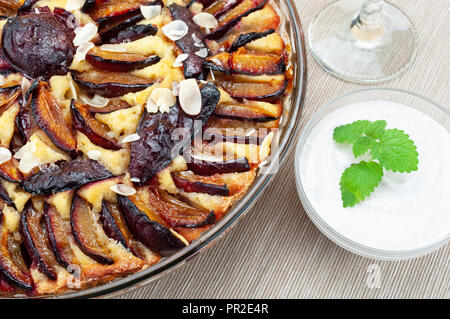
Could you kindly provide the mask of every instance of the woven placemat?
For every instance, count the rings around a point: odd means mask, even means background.
[[[308,218],[297,196],[294,178],[293,152],[292,152],[273,182],[247,215],[217,244],[180,269],[144,287],[124,294],[120,298],[450,298],[450,245],[419,259],[400,262],[379,262],[354,255],[338,247],[318,231]],[[412,68],[396,80],[376,86],[405,89],[427,97],[450,109],[450,42],[448,38],[450,31],[450,2],[446,0],[394,0],[393,3],[404,10],[419,30],[419,55]],[[347,92],[367,87],[348,83],[335,79],[320,68],[311,56],[308,48],[309,76],[309,85],[302,125],[324,103]],[[314,17],[331,0],[295,0],[305,31]],[[379,269],[378,283],[374,284],[373,269]]]

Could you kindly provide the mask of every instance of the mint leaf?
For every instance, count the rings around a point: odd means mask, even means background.
[[[353,153],[356,158],[364,154],[369,151],[369,150],[375,142],[375,141],[372,137],[362,136],[361,136],[354,142],[353,147]]]
[[[352,207],[359,203],[372,193],[382,180],[383,174],[383,168],[377,163],[373,161],[369,162],[362,161],[357,164],[353,164],[345,170],[341,178],[340,183],[341,194],[344,207]]]
[[[418,153],[413,141],[409,137],[409,135],[402,131],[397,129],[390,129],[385,131],[383,135],[379,138],[379,142],[376,142],[371,149],[371,154],[373,158],[378,159],[381,166],[388,170],[395,172],[409,172],[418,170]]]
[[[376,139],[380,138],[383,134],[385,131],[387,125],[386,121],[382,120],[377,120],[379,121],[371,122],[371,123],[366,129],[364,133],[368,136],[373,138]]]
[[[350,144],[355,142],[359,137],[363,135],[366,130],[371,123],[370,121],[366,120],[359,120],[361,121],[356,121],[350,124],[345,125],[337,127],[334,131],[333,138],[336,142],[341,143],[346,143]]]

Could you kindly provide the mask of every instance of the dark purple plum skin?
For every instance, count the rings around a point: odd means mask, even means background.
[[[18,10],[19,13],[21,14],[25,13],[30,12],[35,3],[37,3],[38,0],[25,0],[21,7]]]
[[[91,64],[97,68],[114,72],[126,72],[141,69],[146,67],[157,63],[160,61],[160,57],[156,55],[152,55],[142,60],[138,61],[128,61],[120,60],[106,59],[98,55],[88,54],[85,59]]]
[[[252,32],[244,34],[240,34],[234,41],[228,50],[228,52],[232,52],[237,51],[237,49],[255,40],[262,38],[271,34],[275,32],[275,30],[273,29],[269,29],[269,30],[262,32]]]
[[[2,51],[7,61],[11,66],[15,70],[23,73],[32,79],[41,76],[48,78],[54,75],[62,75],[66,74],[73,59],[75,49],[73,45],[74,33],[71,29],[52,13],[45,12],[37,14],[35,13],[13,17],[8,19],[3,29],[2,36]]]
[[[2,183],[0,183],[0,199],[4,200],[7,204],[16,209],[16,207],[13,201],[7,192]],[[0,219],[2,214],[0,212]]]
[[[200,160],[191,160],[187,162],[188,169],[198,175],[209,176],[216,174],[222,174],[238,172],[245,172],[250,171],[250,166],[247,158],[244,157],[223,162],[216,162]]]
[[[153,114],[146,112],[143,116],[137,130],[140,139],[131,143],[131,152],[129,170],[131,177],[139,178],[139,186],[143,185],[156,174],[170,164],[173,158],[178,155],[183,148],[190,144],[191,140],[201,129],[198,125],[194,125],[195,121],[201,121],[203,126],[214,111],[220,98],[220,92],[211,82],[201,87],[202,107],[200,114],[194,117],[190,117],[180,109],[178,105],[171,107],[170,113],[159,113]],[[179,136],[172,136],[172,132],[177,129]]]
[[[176,43],[183,53],[188,54],[188,58],[183,61],[185,78],[190,78],[205,79],[206,76],[204,67],[203,66],[205,60],[194,53],[198,51],[202,48],[195,45],[192,35],[195,34],[197,39],[200,40],[204,47],[206,47],[204,42],[205,34],[198,25],[194,23],[192,12],[187,8],[173,3],[168,7],[174,20],[182,20],[188,27],[188,32],[186,36],[176,41]]]
[[[110,39],[117,37],[120,32],[134,25],[138,22],[144,19],[144,17],[141,12],[139,8],[137,9],[131,10],[121,15],[103,18],[98,21],[99,25],[99,34],[102,44],[110,43]]]
[[[119,204],[127,225],[132,233],[145,245],[151,250],[158,253],[163,256],[169,256],[186,245],[178,238],[170,232],[170,230],[158,223],[149,219],[147,215],[138,209],[134,203],[128,198],[122,195],[118,195]]]
[[[27,215],[35,213],[30,201],[22,212],[19,226],[19,230],[24,242],[26,249],[34,264],[36,264],[41,272],[45,274],[49,279],[53,280],[57,280],[57,275],[55,271],[52,266],[47,264],[41,256],[40,252],[35,245],[34,241],[28,229],[29,225]]]
[[[126,41],[135,41],[144,37],[154,35],[156,34],[158,29],[154,26],[149,24],[147,25],[133,25],[124,29],[120,31],[114,36],[104,42],[104,41],[101,42],[105,43],[118,44],[122,43]]]
[[[77,159],[72,161],[59,163],[56,165],[52,165],[27,178],[22,184],[22,186],[25,190],[33,195],[47,195],[56,193],[77,188],[85,184],[96,181],[107,179],[113,177],[113,174],[96,161],[88,159]]]
[[[106,203],[103,200],[102,204],[102,208],[99,214],[99,220],[102,225],[102,227],[108,237],[113,239],[120,243],[126,248],[128,249],[128,246],[124,237],[117,224],[115,220],[111,214],[109,209]]]
[[[176,186],[186,192],[204,193],[205,194],[221,196],[229,196],[229,190],[226,185],[218,185],[200,182],[196,181],[194,182],[183,178],[178,176],[172,176],[174,182]]]

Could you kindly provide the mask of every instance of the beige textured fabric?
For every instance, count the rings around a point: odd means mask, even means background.
[[[253,208],[222,240],[184,267],[145,287],[125,294],[121,298],[450,298],[450,244],[429,256],[414,260],[401,262],[377,262],[354,255],[338,247],[319,232],[306,215],[297,196],[293,171],[293,154],[292,152],[273,182]],[[450,109],[450,42],[448,38],[450,31],[450,0],[390,0],[405,11],[418,29],[420,39],[418,57],[412,68],[399,78],[379,86],[405,89],[426,96]],[[302,120],[303,125],[313,112],[327,101],[344,93],[365,87],[336,80],[320,68],[311,56],[308,49],[309,75],[309,84],[304,116]],[[305,31],[319,10],[332,1],[328,0],[295,0]],[[380,266],[380,288],[369,288],[370,275],[368,266],[374,263]]]

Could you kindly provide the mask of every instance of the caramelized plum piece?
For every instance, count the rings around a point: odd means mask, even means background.
[[[227,73],[233,73],[253,75],[272,74],[280,74],[285,72],[285,65],[283,57],[271,54],[265,54],[250,52],[242,48],[236,52],[230,53],[224,52],[212,57],[207,58],[206,67],[219,71]]]
[[[33,99],[31,105],[32,110],[35,120],[38,125],[47,135],[57,147],[64,151],[71,152],[75,150],[76,146],[76,140],[71,127],[69,127],[65,121],[61,108],[57,101],[50,92],[48,82],[40,81],[37,91],[37,95],[36,99]]]
[[[77,159],[70,162],[57,163],[56,165],[53,164],[26,179],[22,185],[26,191],[34,195],[51,194],[77,188],[85,184],[95,181],[104,180],[114,176],[101,165],[101,164],[96,161],[88,159]]]
[[[117,213],[114,209],[113,205],[104,201],[102,203],[102,208],[100,212],[99,220],[102,225],[103,229],[108,237],[113,239],[122,244],[126,248],[128,248],[125,238],[118,226],[114,217],[112,214]]]
[[[98,239],[94,228],[92,224],[94,223],[91,210],[86,202],[79,196],[75,195],[72,203],[71,214],[71,223],[72,233],[77,244],[84,253],[101,264],[110,265],[114,263],[109,254],[106,248],[102,246]]]
[[[229,46],[228,52],[232,52],[236,51],[240,48],[253,41],[264,37],[275,32],[275,30],[274,29],[270,29],[262,32],[252,32],[241,34],[235,39],[230,47]]]
[[[110,130],[106,125],[97,120],[91,113],[86,105],[84,105],[79,102],[72,99],[71,103],[71,107],[72,117],[74,125],[77,129],[88,137],[91,142],[103,148],[114,150],[118,150],[123,147],[118,142],[113,139],[108,137],[106,133]]]
[[[192,161],[187,162],[188,169],[196,174],[206,176],[210,176],[216,174],[223,174],[237,172],[245,172],[250,171],[250,166],[247,157],[241,157],[243,158],[234,159],[222,162],[217,162],[201,160],[196,159]]]
[[[174,3],[169,6],[169,7],[173,20],[180,20],[186,23],[188,30],[188,34],[176,42],[176,43],[183,53],[188,54],[187,59],[183,61],[185,78],[194,78],[203,79],[205,78],[205,74],[203,66],[204,59],[195,54],[196,52],[200,50],[200,46],[204,45],[204,40],[205,34],[197,24],[193,20],[193,14],[188,8],[180,6]],[[199,42],[197,43],[194,38],[194,35]]]
[[[4,56],[9,64],[17,71],[21,72],[32,78],[36,78],[42,76],[48,78],[54,75],[61,75],[66,74],[73,59],[74,51],[73,41],[74,37],[74,33],[66,24],[61,22],[56,16],[51,13],[33,13],[31,14],[23,15],[8,19],[2,31],[2,48]]]
[[[172,174],[173,180],[176,186],[186,192],[205,193],[205,194],[221,196],[229,196],[229,190],[226,185],[219,185],[207,183],[191,180],[184,178],[177,174]]]
[[[150,1],[146,0],[96,0],[96,4],[89,11],[89,13],[93,19],[97,21],[102,18],[111,17],[115,16],[122,15],[132,10],[139,9],[140,5],[145,5]],[[90,4],[87,4],[88,8],[89,8]]]
[[[253,12],[262,8],[268,0],[244,0],[236,6],[219,17],[218,22],[218,27],[211,32],[206,38],[213,39],[217,39],[221,37],[232,27],[238,23],[240,19],[248,15]]]
[[[86,60],[95,67],[113,72],[125,72],[144,68],[148,66],[159,62],[160,58],[156,55],[151,55],[149,56],[141,54],[133,53],[124,53],[104,51],[97,47],[95,47],[86,54]]]
[[[172,158],[172,149],[175,143],[171,135],[177,126],[179,114],[179,106],[170,107],[170,113],[158,113],[154,114],[145,112],[137,129],[137,133],[140,137],[140,139],[131,143],[131,149],[129,171],[131,176],[140,180],[137,184],[141,186],[171,162]]]
[[[39,269],[44,274],[51,280],[57,280],[57,275],[54,266],[58,263],[52,251],[51,246],[44,224],[44,212],[35,210],[30,203],[29,203],[21,214],[20,227],[20,232],[24,241],[27,251],[33,262]]]
[[[10,65],[7,61],[2,52],[0,50],[0,74],[4,76],[6,76],[12,73],[13,73],[12,67]]]
[[[5,16],[14,16],[17,12],[21,5],[21,1],[19,0],[0,0],[0,15]]]
[[[141,91],[153,84],[155,80],[150,80],[135,76],[129,73],[104,72],[96,71],[85,72],[81,73],[76,71],[72,71],[72,76],[75,82],[91,94],[98,94],[105,97],[116,97],[124,95],[128,93]]]
[[[203,10],[205,12],[209,13],[213,15],[217,18],[230,9],[236,6],[242,2],[242,0],[236,0],[232,1],[228,0],[216,0]]]
[[[14,86],[10,87],[6,87],[0,88],[0,112],[1,112],[6,109],[6,108],[17,100],[21,93],[20,88],[22,87],[18,86]]]
[[[98,3],[99,5],[107,1],[108,0],[86,0],[82,8],[82,11],[86,13],[90,11],[95,8],[95,7]]]
[[[163,256],[169,256],[186,245],[168,229],[157,222],[145,213],[138,209],[134,203],[127,197],[120,195],[118,197],[120,207],[127,224],[131,232],[143,243],[151,250],[160,254]]]
[[[144,37],[154,35],[156,34],[158,29],[154,26],[150,24],[145,25],[146,24],[134,25],[125,28],[119,27],[123,29],[113,36],[108,39],[107,40],[105,35],[102,39],[103,44],[104,43],[119,44],[128,41],[135,41]]]
[[[115,38],[119,36],[119,33],[134,25],[138,22],[144,19],[144,18],[139,8],[138,9],[132,10],[121,15],[103,18],[99,20],[99,33],[100,39],[102,43],[111,43],[110,41]]]
[[[278,118],[266,114],[257,109],[251,107],[251,106],[244,104],[235,103],[229,104],[231,103],[225,104],[226,103],[218,105],[214,112],[215,115],[220,117],[229,118],[240,120],[245,120],[259,122],[266,122],[275,120]]]
[[[31,11],[31,10],[35,3],[37,3],[38,0],[25,0],[22,5],[18,10],[18,12],[22,14]]]
[[[36,90],[39,85],[39,79],[35,79],[37,80],[33,81],[31,86],[25,94],[20,101],[21,103],[19,114],[16,118],[16,124],[22,136],[23,143],[26,143],[30,138],[39,128],[35,120],[33,115],[31,106],[32,102],[36,97]]]
[[[18,162],[15,158],[11,158],[10,160],[1,164],[0,165],[0,177],[1,177],[11,182],[19,182],[23,180],[23,176],[22,172],[18,169]]]
[[[45,206],[45,221],[46,229],[51,247],[59,264],[66,269],[70,264],[73,264],[74,258],[72,249],[70,243],[70,236],[71,232],[70,223],[64,220],[54,206],[47,204]]]
[[[106,106],[101,108],[94,107],[89,105],[88,107],[90,112],[95,113],[102,113],[100,114],[110,113],[118,110],[125,109],[132,107],[133,106],[124,101],[119,98],[112,98]]]
[[[217,76],[217,83],[228,93],[234,98],[240,99],[257,100],[265,100],[270,101],[282,95],[287,87],[288,82],[283,75],[267,76],[265,75],[248,77],[250,76],[238,75],[233,76],[227,75],[222,76]]]
[[[1,182],[0,183],[0,199],[4,200],[7,204],[11,206],[15,209],[16,209],[16,207],[13,201],[6,190]],[[1,213],[0,216],[1,218]]]
[[[20,243],[14,240],[13,234],[9,233],[6,227],[3,216],[2,228],[0,240],[0,271],[8,281],[24,289],[32,289],[33,282],[30,273],[25,264],[20,248]]]

